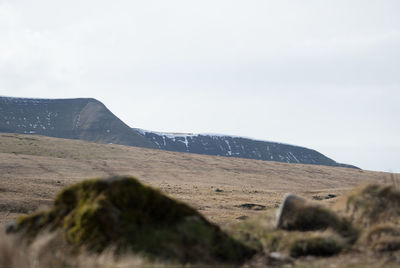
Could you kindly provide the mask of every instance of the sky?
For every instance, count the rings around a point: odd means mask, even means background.
[[[315,0],[287,1],[250,0],[246,1],[227,0],[135,1],[74,0],[64,1],[42,0],[0,0],[0,95],[7,96],[43,98],[67,98],[90,97],[100,100],[117,116],[130,126],[154,131],[228,134],[293,144],[314,149],[339,162],[352,164],[368,170],[400,172],[400,0],[348,0],[321,1]]]

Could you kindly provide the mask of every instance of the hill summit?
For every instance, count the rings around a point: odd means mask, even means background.
[[[89,98],[71,99],[39,99],[17,98],[0,97],[0,132],[4,132],[24,134],[35,134],[53,137],[84,140],[97,142],[118,144],[150,148],[156,148],[153,143],[148,140],[138,133],[134,131],[117,117],[100,102],[94,99]]]
[[[208,134],[178,134],[154,132],[130,127],[123,122],[109,110],[99,101],[91,98],[69,99],[36,99],[22,98],[0,97],[0,132],[26,134],[35,134],[53,137],[84,140],[105,143],[111,143],[180,152],[243,158],[290,163],[310,164],[357,168],[353,166],[339,163],[314,150],[302,147],[274,142],[256,140],[237,136]]]

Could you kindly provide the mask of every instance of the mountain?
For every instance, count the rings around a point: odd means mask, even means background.
[[[150,148],[157,148],[153,143],[138,133],[134,131],[111,112],[100,102],[94,99],[89,98],[73,99],[38,99],[18,98],[0,97],[0,132],[4,132],[26,134],[35,134],[54,137],[85,140],[106,143],[111,143]]]
[[[153,142],[159,149],[171,151],[195,153],[200,154],[223,156],[230,157],[238,157],[252,159],[290,163],[313,164],[332,166],[357,168],[354,166],[338,163],[333,160],[314,150],[302,147],[280,143],[256,140],[248,138],[234,136],[213,134],[185,134],[163,133],[143,130],[141,129],[133,129],[140,132],[145,137]]]
[[[148,131],[136,128],[131,128],[117,117],[100,102],[92,98],[69,99],[37,99],[0,97],[0,132],[27,134],[35,134],[53,137],[84,140],[105,143],[109,143],[165,150],[171,151],[244,158],[291,163],[311,164],[355,168],[354,166],[338,163],[316,151],[302,147],[273,142],[255,140],[247,138],[224,135],[192,134],[177,134]]]

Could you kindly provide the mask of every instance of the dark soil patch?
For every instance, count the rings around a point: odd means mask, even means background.
[[[241,208],[253,210],[265,210],[266,208],[266,206],[258,204],[250,203],[246,203],[242,204],[235,207]]]

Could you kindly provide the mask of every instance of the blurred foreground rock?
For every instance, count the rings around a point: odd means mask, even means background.
[[[179,263],[238,264],[242,263],[254,255],[255,251],[232,238],[225,233],[217,226],[209,222],[194,209],[185,204],[170,198],[158,191],[142,184],[133,177],[114,177],[106,179],[87,180],[71,186],[60,192],[56,197],[52,208],[19,218],[16,223],[9,225],[8,232],[17,234],[29,241],[46,231],[59,232],[66,243],[77,249],[82,247],[90,251],[99,253],[110,247],[116,248],[116,253],[131,251],[156,259],[161,259]]]

